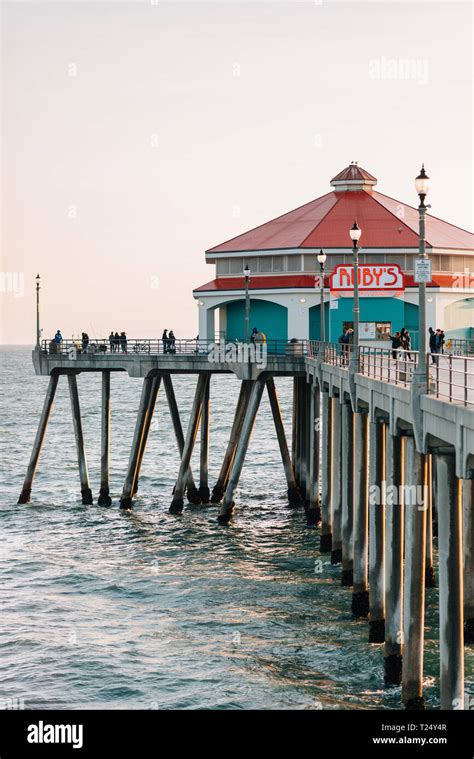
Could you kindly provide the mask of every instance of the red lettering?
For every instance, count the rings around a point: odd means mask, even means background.
[[[371,271],[369,267],[363,267],[362,272],[362,283],[364,287],[370,288],[373,282],[373,276]]]
[[[393,266],[389,266],[386,270],[388,275],[390,275],[394,278],[392,280],[385,283],[385,287],[389,288],[390,287],[396,284],[398,280],[398,270]]]
[[[353,286],[353,277],[351,281],[351,276],[348,269],[346,268],[342,268],[342,267],[337,271],[339,272],[340,286],[341,288],[345,286],[349,287]]]
[[[373,269],[373,273],[376,283],[377,287],[380,287],[380,279],[384,271],[384,268],[380,268],[374,267]]]

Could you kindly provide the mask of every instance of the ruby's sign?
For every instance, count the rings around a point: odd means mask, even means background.
[[[361,264],[358,268],[358,276],[359,292],[368,291],[403,291],[405,286],[404,283],[404,275],[398,264]],[[330,277],[330,290],[338,292],[353,291],[354,287],[354,269],[352,265],[347,265],[341,264],[336,266]]]

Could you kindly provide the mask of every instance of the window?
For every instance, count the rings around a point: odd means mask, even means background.
[[[438,255],[433,255],[429,254],[429,259],[431,260],[432,264],[432,271],[440,271],[440,256]],[[418,257],[414,256],[410,256],[411,262],[411,266],[410,270],[413,271],[414,269],[414,260]]]
[[[300,254],[296,255],[287,255],[287,269],[289,272],[294,271],[301,271],[301,255]]]
[[[364,263],[369,264],[384,264],[385,262],[385,254],[368,254],[364,256]]]
[[[256,257],[252,257],[244,260],[244,265],[245,263],[249,266],[251,273],[256,273],[258,270],[258,265],[259,259]]]
[[[468,262],[468,258],[463,256],[453,256],[452,259],[452,268],[453,272],[458,273],[463,273],[464,269],[465,261]]]
[[[440,271],[444,272],[448,272],[451,271],[452,264],[451,257],[452,256],[445,255],[441,255],[440,258]]]
[[[398,264],[403,272],[405,271],[406,263],[405,259],[405,255],[397,254],[392,254],[390,253],[386,255],[386,260],[387,264]]]
[[[345,264],[344,255],[336,255],[332,254],[327,256],[326,269],[329,273],[333,271],[336,265]],[[349,262],[352,263],[352,256]]]
[[[360,322],[360,339],[367,340],[390,340],[391,322]]]
[[[242,258],[234,258],[230,259],[230,273],[233,274],[238,274],[243,275],[243,262]]]
[[[284,270],[284,257],[282,256],[273,256],[272,260],[273,264],[273,271],[276,272],[283,272]]]
[[[259,272],[271,272],[272,268],[272,258],[271,256],[267,256],[265,257],[261,257],[257,260],[259,260]]]
[[[217,260],[216,267],[216,275],[218,276],[225,275],[229,274],[230,267],[229,266],[229,259],[220,259],[222,260]]]
[[[304,271],[315,272],[317,267],[318,272],[319,270],[319,264],[317,261],[316,255],[311,255],[305,254],[303,257],[304,267]]]

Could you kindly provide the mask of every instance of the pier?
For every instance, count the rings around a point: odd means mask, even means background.
[[[31,498],[35,473],[59,381],[68,381],[77,451],[80,490],[83,504],[92,505],[78,389],[80,373],[102,373],[100,488],[97,505],[110,507],[118,494],[109,491],[111,372],[124,372],[143,383],[128,465],[124,461],[124,482],[119,504],[124,512],[131,510],[139,485],[139,475],[156,403],[168,403],[180,458],[169,514],[180,515],[188,502],[216,507],[218,528],[229,524],[233,515],[240,477],[263,394],[268,394],[286,482],[289,508],[301,508],[306,527],[320,529],[320,551],[341,568],[341,592],[348,592],[347,605],[355,618],[367,619],[367,644],[380,645],[380,663],[387,686],[401,685],[402,704],[408,709],[424,709],[423,668],[425,588],[437,584],[433,566],[433,536],[438,536],[440,668],[440,700],[442,709],[464,709],[463,646],[474,644],[474,542],[473,538],[474,418],[474,358],[463,355],[440,355],[428,360],[425,393],[415,383],[420,356],[412,350],[411,359],[394,357],[389,349],[359,347],[357,358],[350,347],[307,340],[273,340],[257,351],[254,346],[231,343],[216,351],[216,342],[197,340],[176,341],[173,353],[164,353],[161,340],[129,340],[122,352],[109,352],[107,340],[97,340],[84,351],[72,341],[43,342],[32,352],[35,373],[50,379],[19,503],[26,504]],[[217,482],[208,483],[209,436],[212,432],[209,404],[214,374],[232,373],[242,383]],[[286,437],[275,381],[279,377],[293,378],[292,437]],[[173,375],[187,374],[195,395],[186,429],[174,394]],[[191,472],[191,457],[199,440],[199,474]]]

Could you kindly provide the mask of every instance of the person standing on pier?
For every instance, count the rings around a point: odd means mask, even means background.
[[[109,336],[109,340],[110,350],[112,353],[115,352],[115,340],[113,331],[112,330]]]
[[[118,352],[119,351],[120,339],[118,332],[115,332],[114,337],[114,343],[115,349],[114,347],[114,352]]]
[[[402,341],[400,332],[396,331],[395,335],[389,335],[392,342],[392,358],[397,359],[400,350],[402,346]]]
[[[88,348],[89,342],[89,337],[87,333],[83,332],[82,335],[82,349],[84,353],[86,353]]]
[[[175,336],[173,330],[170,330],[168,339],[169,351],[169,352],[174,354],[176,352],[175,345]]]
[[[164,354],[168,352],[168,347],[169,341],[167,332],[167,328],[163,331],[162,338],[163,352]]]
[[[400,353],[402,356],[402,352],[406,355],[409,361],[411,361],[411,355],[410,351],[411,345],[411,339],[408,330],[404,327],[401,331],[400,335],[401,343],[401,349]]]
[[[431,326],[429,329],[429,346],[432,357],[432,363],[435,364],[436,362],[435,354],[437,353],[437,336],[435,332]]]
[[[123,330],[120,335],[120,336],[119,340],[122,353],[127,353],[127,341],[126,334]]]

